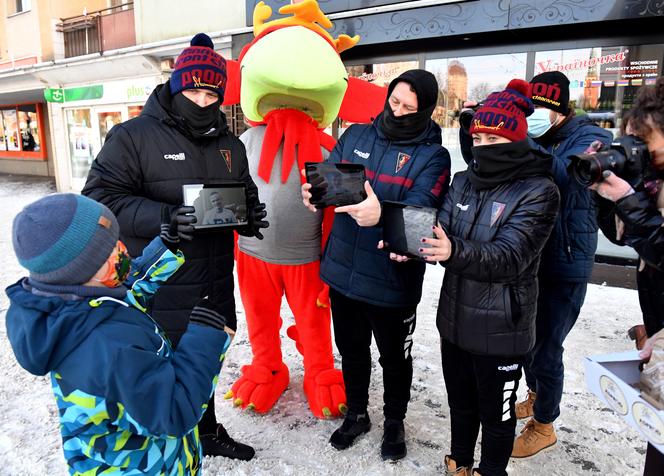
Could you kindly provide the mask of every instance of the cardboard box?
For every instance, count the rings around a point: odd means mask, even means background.
[[[664,454],[664,411],[658,409],[642,397],[638,387],[640,375],[638,351],[625,352],[586,357],[585,361],[586,375],[586,380],[589,390],[625,419],[628,423],[638,431],[654,446]]]

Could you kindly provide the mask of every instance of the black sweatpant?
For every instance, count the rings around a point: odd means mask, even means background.
[[[482,425],[481,457],[479,469],[483,476],[504,476],[512,452],[516,423],[515,409],[516,393],[521,376],[524,357],[483,356],[472,354],[443,339],[441,345],[442,364],[451,418],[451,457],[461,466],[469,466],[473,464],[474,451],[480,427]]]
[[[415,306],[394,308],[377,306],[348,298],[330,288],[330,298],[336,345],[342,357],[342,368],[349,412],[356,413],[365,413],[367,409],[371,367],[370,347],[373,333],[380,354],[379,363],[383,369],[384,405],[383,409],[385,418],[403,420],[407,410],[413,373],[411,352],[412,338],[416,323]]]

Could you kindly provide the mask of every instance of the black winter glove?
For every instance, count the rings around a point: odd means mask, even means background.
[[[190,314],[190,322],[214,328],[223,331],[227,324],[226,319],[221,313],[219,307],[206,298],[203,298],[196,303]]]
[[[267,213],[265,209],[266,207],[265,203],[258,203],[258,194],[254,193],[248,195],[247,200],[248,205],[251,207],[248,214],[248,225],[237,229],[238,234],[248,237],[255,237],[262,241],[264,237],[260,231],[260,229],[269,227],[269,222],[265,220]]]
[[[160,236],[165,245],[173,252],[176,252],[180,240],[192,241],[193,237],[194,227],[191,225],[196,222],[196,217],[190,214],[195,212],[195,207],[185,206],[175,207],[163,204],[161,208],[161,229]]]

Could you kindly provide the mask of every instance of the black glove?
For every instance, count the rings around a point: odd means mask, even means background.
[[[329,185],[327,181],[324,176],[319,174],[315,172],[310,172],[308,176],[309,182],[312,186],[309,191],[312,196],[310,199],[310,203],[315,206],[321,203],[323,199],[327,194],[328,189]]]
[[[194,227],[191,225],[196,222],[196,217],[190,214],[195,212],[195,207],[185,206],[175,207],[163,204],[161,208],[161,229],[160,236],[165,245],[173,252],[177,252],[177,246],[181,240],[192,241],[193,237]]]
[[[203,298],[196,303],[190,314],[190,322],[218,329],[224,331],[224,329],[227,324],[226,319],[221,313],[219,307],[206,298]]]
[[[260,229],[269,227],[269,222],[265,220],[267,213],[265,209],[266,207],[265,203],[258,203],[258,196],[255,192],[251,194],[248,194],[247,200],[247,204],[251,207],[248,214],[248,225],[237,229],[238,234],[248,237],[255,237],[262,241],[264,237],[260,231]]]

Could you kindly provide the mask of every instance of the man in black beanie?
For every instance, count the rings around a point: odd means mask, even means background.
[[[206,34],[198,33],[178,57],[171,78],[152,92],[140,116],[118,125],[110,131],[102,148],[93,163],[82,193],[108,206],[117,217],[122,238],[132,256],[139,256],[149,240],[159,232],[163,209],[175,215],[183,201],[182,186],[191,183],[240,182],[246,184],[249,225],[236,231],[241,234],[262,238],[259,228],[266,227],[264,205],[259,203],[257,188],[249,173],[244,146],[230,131],[220,107],[226,87],[226,60],[215,51],[212,40]],[[217,305],[233,329],[236,324],[233,271],[234,237],[231,229],[195,234],[192,242],[182,242],[182,249],[188,258],[180,273],[159,289],[149,313],[166,332],[175,347],[187,328],[191,311],[198,300],[206,296]],[[204,454],[249,460],[255,455],[251,447],[234,441],[216,419],[214,393],[198,426]]]
[[[321,264],[321,277],[329,286],[336,345],[342,357],[342,367],[347,398],[348,412],[342,425],[332,434],[330,444],[340,450],[349,447],[358,436],[369,431],[371,425],[368,413],[368,392],[371,369],[370,346],[373,334],[380,353],[379,361],[383,369],[385,422],[381,453],[383,459],[396,460],[406,456],[404,421],[409,400],[412,375],[412,338],[415,327],[417,305],[420,301],[425,264],[419,261],[398,262],[377,247],[382,237],[380,200],[393,200],[421,206],[439,207],[449,184],[450,160],[447,150],[442,147],[441,128],[430,119],[438,97],[438,86],[433,74],[422,70],[410,70],[391,82],[384,110],[370,125],[353,125],[342,135],[327,161],[337,163],[346,162],[364,165],[368,180],[365,184],[367,198],[358,204],[339,207]],[[313,212],[316,208],[309,203],[311,184],[304,184],[302,188],[303,201]]]
[[[516,418],[530,418],[515,441],[512,457],[529,457],[558,441],[552,424],[559,415],[564,382],[563,343],[578,318],[592,271],[597,243],[597,221],[591,192],[576,182],[568,172],[571,156],[585,152],[593,142],[599,141],[606,145],[612,141],[612,134],[596,125],[585,115],[576,115],[569,105],[569,79],[558,70],[539,74],[531,80],[531,99],[536,111],[528,118],[528,133],[534,142],[553,156],[552,174],[560,192],[560,210],[553,230],[543,250],[538,276],[539,286],[535,347],[528,355],[524,367],[528,392],[526,399],[516,405]]]

